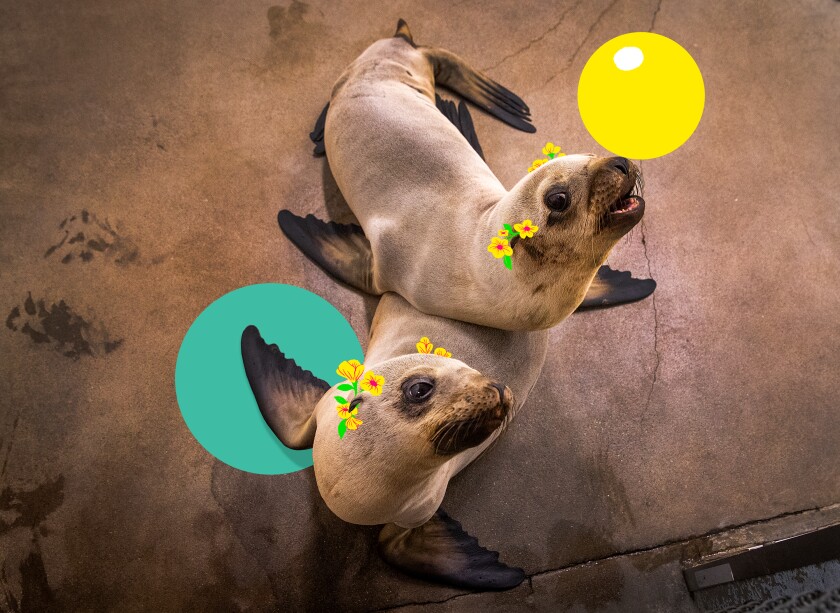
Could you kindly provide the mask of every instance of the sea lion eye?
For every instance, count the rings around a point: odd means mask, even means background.
[[[434,390],[434,386],[433,382],[427,379],[418,379],[420,380],[409,381],[404,387],[404,394],[407,400],[411,402],[422,402],[429,398]]]
[[[571,200],[568,193],[565,189],[554,189],[546,193],[544,199],[546,206],[554,211],[560,212],[564,211],[569,207]]]

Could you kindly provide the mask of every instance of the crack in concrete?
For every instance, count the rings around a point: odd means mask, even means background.
[[[577,56],[580,52],[585,44],[593,33],[595,29],[600,23],[604,17],[613,7],[619,0],[613,0],[598,16],[591,25],[586,34],[577,47],[569,59],[564,67],[553,75],[541,85],[532,91],[533,92],[539,91],[543,89],[558,76],[567,71],[572,65]]]
[[[649,409],[655,385],[657,381],[661,362],[661,355],[659,349],[659,319],[656,301],[656,292],[654,291],[651,300],[654,317],[654,348],[655,360],[652,380],[648,392],[642,416],[643,423]],[[647,265],[648,274],[649,278],[653,278],[651,267],[651,262],[647,247],[646,229],[644,219],[640,223],[641,240]]]
[[[660,11],[662,4],[662,0],[658,0],[658,2],[652,17],[651,23],[650,27],[648,31],[653,32],[654,30],[656,19]]]
[[[547,36],[555,31],[563,22],[568,14],[579,5],[581,0],[579,0],[564,11],[563,11],[558,20],[544,32],[539,36],[529,41],[526,45],[515,51],[507,55],[494,64],[481,69],[485,72],[496,68],[508,60],[528,50],[535,44],[541,41]]]
[[[807,225],[804,221],[800,215],[798,218],[809,241],[815,249],[819,250],[817,245],[814,241],[811,235]]]
[[[555,573],[586,567],[624,557],[648,553],[678,545],[685,545],[696,540],[712,537],[730,531],[758,526],[788,517],[815,512],[819,512],[837,508],[840,504],[840,502],[820,507],[813,507],[782,513],[772,516],[742,523],[729,525],[700,534],[671,540],[652,546],[626,550],[591,560],[581,561],[574,561],[559,567],[536,572],[526,577],[533,595],[533,578]],[[387,611],[396,611],[403,608],[433,604],[445,603],[463,597],[486,593],[479,591],[454,595],[442,600],[435,600],[405,603],[391,607],[372,610],[368,613],[379,613]],[[722,552],[714,552],[710,555],[715,555]]]

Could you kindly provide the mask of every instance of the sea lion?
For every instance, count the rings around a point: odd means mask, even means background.
[[[301,369],[275,345],[268,345],[252,325],[242,334],[242,353],[246,374],[266,423],[286,446],[298,449],[312,447],[317,486],[328,507],[342,519],[354,524],[386,524],[380,535],[379,551],[388,562],[413,575],[472,589],[501,589],[516,586],[524,579],[523,571],[498,562],[498,554],[484,549],[440,508],[449,480],[479,456],[499,435],[528,396],[539,375],[546,353],[548,332],[513,333],[422,314],[395,293],[383,294],[373,319],[365,366],[386,379],[380,396],[360,392],[351,402],[364,424],[340,439],[337,433],[336,388]],[[425,336],[447,349],[453,357],[417,353],[417,342]]]
[[[375,42],[344,71],[333,89],[331,98],[312,136],[323,139],[326,153],[338,187],[360,224],[363,235],[329,236],[301,248],[334,275],[371,294],[395,291],[422,312],[506,330],[543,330],[560,322],[582,303],[599,268],[617,241],[642,219],[645,204],[640,194],[640,170],[626,158],[571,155],[555,158],[525,176],[508,192],[471,144],[437,107],[434,86],[443,84],[516,128],[531,130],[527,107],[522,100],[448,51],[416,45],[402,20],[394,37]],[[511,271],[486,252],[489,242],[504,226],[528,219],[540,230],[532,237],[513,244]],[[609,302],[610,281],[603,280],[590,290],[589,303]],[[500,296],[505,298],[505,308],[499,308]]]

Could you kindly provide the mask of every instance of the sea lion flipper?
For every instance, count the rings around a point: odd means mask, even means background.
[[[241,339],[241,351],[245,372],[261,413],[270,428],[285,446],[294,449],[307,449],[313,446],[316,427],[313,409],[330,388],[329,384],[299,367],[294,360],[287,358],[275,344],[267,345],[256,326],[250,325],[243,331]]]
[[[449,516],[440,508],[429,521],[419,527],[407,529],[391,524],[384,526],[379,536],[379,552],[387,562],[412,576],[448,584],[456,587],[477,590],[500,590],[513,588],[524,580],[525,574],[522,569],[508,566],[498,560],[499,554],[481,547],[476,539],[463,530],[462,525]]]
[[[278,214],[278,222],[285,235],[307,256],[333,277],[359,290],[376,295],[381,294],[374,288],[372,264],[373,260],[370,244],[359,225],[323,221],[310,214],[303,218],[296,215],[287,210],[281,210]]]
[[[423,47],[421,50],[433,66],[435,82],[454,91],[509,125],[525,132],[533,133],[537,130],[530,122],[530,112],[528,107],[520,97],[482,73],[472,68],[460,57],[448,51],[437,48]]]
[[[652,279],[639,279],[632,277],[631,272],[614,270],[604,264],[597,272],[582,303],[578,306],[577,310],[613,306],[638,301],[652,294],[656,287],[656,282]]]
[[[440,95],[436,94],[436,106],[450,121],[461,133],[482,159],[484,159],[484,155],[476,134],[473,121],[470,113],[466,104],[462,101],[456,106],[454,101],[442,99]]]
[[[325,155],[325,146],[324,135],[326,118],[330,103],[328,102],[323,109],[318,118],[312,132],[308,135],[315,145],[312,155],[319,156]]]

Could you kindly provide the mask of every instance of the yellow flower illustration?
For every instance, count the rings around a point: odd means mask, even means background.
[[[548,142],[542,150],[543,155],[555,155],[553,156],[563,155],[560,147],[555,145],[551,142]]]
[[[509,231],[506,229],[500,229],[498,233],[500,237],[505,237],[509,236]]]
[[[530,219],[527,219],[520,224],[514,224],[515,231],[519,233],[520,237],[524,238],[528,238],[533,237],[534,233],[538,232],[538,226],[534,225]]]
[[[345,419],[357,414],[359,409],[355,408],[350,410],[348,403],[343,405],[338,405],[336,408],[338,415],[341,419]]]
[[[362,389],[367,391],[376,396],[381,394],[385,382],[384,377],[377,375],[371,371],[368,371],[360,383]]]
[[[342,361],[341,363],[336,371],[338,375],[352,382],[358,381],[361,377],[364,371],[363,365],[357,360]]]
[[[548,159],[538,159],[533,161],[532,165],[528,168],[528,173],[532,172],[547,162],[548,162]]]
[[[491,239],[491,243],[488,247],[488,251],[496,258],[501,258],[507,255],[508,256],[512,255],[513,251],[509,244],[508,240],[501,238],[495,237]]]
[[[428,337],[422,337],[416,345],[418,353],[425,354],[432,353],[433,345],[430,341]]]
[[[346,419],[345,422],[348,430],[355,430],[364,422],[356,417],[351,416]]]
[[[451,353],[449,352],[445,349],[441,347],[439,347],[434,350],[434,354],[437,355],[449,358],[450,356],[451,358]]]

